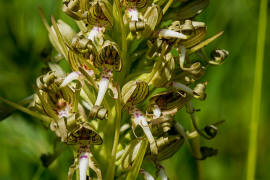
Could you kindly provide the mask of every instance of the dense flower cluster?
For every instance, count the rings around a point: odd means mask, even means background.
[[[153,175],[142,169],[141,165],[144,160],[152,161],[157,170],[156,176],[160,176],[163,180],[167,179],[165,169],[158,163],[173,156],[185,142],[192,155],[197,159],[201,160],[216,154],[218,150],[204,146],[200,148],[200,154],[194,152],[188,140],[200,136],[210,140],[217,135],[217,123],[209,125],[202,129],[198,127],[194,114],[196,110],[191,103],[193,99],[202,100],[206,98],[205,90],[208,83],[201,80],[210,66],[222,64],[228,54],[226,50],[217,49],[213,50],[209,57],[203,48],[220,36],[222,32],[210,38],[205,40],[207,27],[204,22],[194,21],[195,17],[208,5],[208,0],[73,0],[63,0],[63,11],[76,21],[80,32],[76,32],[71,27],[61,20],[56,21],[52,16],[52,26],[50,27],[41,13],[45,25],[49,33],[50,40],[58,54],[48,63],[50,70],[38,78],[34,88],[35,92],[29,108],[3,100],[9,104],[21,110],[45,121],[60,139],[64,143],[70,146],[74,151],[75,159],[68,172],[68,178],[71,180],[76,169],[81,180],[85,180],[87,176],[92,177],[111,179],[136,179],[139,171],[145,179],[154,179]],[[184,107],[190,115],[195,130],[190,132],[184,129],[180,123],[174,119],[175,114]],[[62,59],[67,60],[72,72],[66,73],[58,62]],[[95,172],[95,175],[89,172],[88,168]],[[41,158],[46,162],[46,157]]]

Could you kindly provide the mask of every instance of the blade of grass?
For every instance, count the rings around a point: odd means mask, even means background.
[[[259,21],[258,25],[257,44],[255,71],[255,73],[253,90],[252,109],[251,114],[249,144],[248,153],[246,178],[247,180],[251,180],[255,179],[256,166],[257,146],[258,129],[259,125],[261,98],[262,81],[263,77],[263,66],[265,42],[266,33],[267,21],[267,8],[268,0],[261,0],[260,4]]]

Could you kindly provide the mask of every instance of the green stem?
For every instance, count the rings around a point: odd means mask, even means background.
[[[40,164],[37,171],[36,172],[33,177],[32,180],[39,180],[41,176],[44,171],[44,167]]]
[[[192,144],[194,151],[193,151],[195,156],[197,157],[201,157],[200,148],[200,138],[199,136],[197,137],[192,139]],[[201,180],[202,178],[202,168],[200,160],[196,160],[198,159],[194,160],[196,161],[197,177],[198,180]],[[192,122],[192,131],[196,130],[195,129],[194,125],[193,124]],[[196,122],[197,124],[197,119],[195,115],[193,115]]]
[[[114,0],[115,6],[117,11],[117,15],[119,22],[121,30],[122,44],[122,52],[121,52],[124,60],[125,62],[125,59],[127,51],[127,46],[126,35],[126,31],[125,26],[123,20],[122,12],[119,0]]]
[[[0,100],[16,109],[17,109],[23,112],[39,119],[47,123],[50,123],[53,119],[47,116],[41,114],[37,112],[29,110],[29,109],[24,107],[20,105],[7,100],[1,97],[0,96]]]
[[[246,178],[247,180],[251,180],[255,179],[256,162],[257,150],[257,144],[258,132],[260,115],[261,101],[262,80],[263,78],[263,68],[264,52],[266,35],[267,19],[267,8],[268,0],[261,0],[260,6],[259,19],[258,27],[257,42],[256,60],[255,69],[253,90],[252,109],[251,114],[249,144],[248,156],[247,163],[247,169]]]
[[[17,108],[14,108],[10,106],[3,103],[0,103],[0,122],[4,120],[12,114],[13,114],[16,109]],[[33,95],[30,96],[26,98],[25,98],[17,103],[18,105],[25,106],[29,104],[33,101]]]
[[[123,82],[123,80],[126,76],[126,75],[129,71],[131,63],[128,63],[127,60],[127,34],[125,26],[123,19],[122,11],[119,0],[114,0],[114,6],[116,10],[116,19],[119,24],[120,28],[121,29],[119,33],[121,33],[121,41],[122,41],[121,45],[122,50],[121,51],[122,62],[123,64],[121,72],[120,71],[115,79],[117,79],[119,83]]]
[[[197,175],[197,179],[200,180],[202,179],[202,167],[200,162],[197,158],[201,158],[202,156],[200,150],[200,136],[195,137],[197,138],[192,139],[193,153],[195,157],[197,157],[196,160]],[[189,101],[186,107],[187,107],[187,112],[189,113],[192,120],[192,131],[196,130],[196,124],[198,124],[198,120],[195,114],[194,108],[192,104],[192,101]]]
[[[120,134],[120,130],[121,112],[121,103],[120,96],[119,97],[116,101],[116,114],[115,131],[114,140],[112,152],[111,158],[108,165],[108,171],[105,178],[106,180],[110,180],[114,179],[115,166],[115,162],[117,150],[119,139]],[[118,86],[118,93],[120,94],[120,90]]]

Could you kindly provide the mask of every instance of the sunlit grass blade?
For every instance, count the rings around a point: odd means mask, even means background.
[[[261,104],[261,92],[262,88],[263,72],[263,66],[265,42],[266,37],[267,19],[267,8],[268,0],[261,0],[260,4],[259,21],[258,28],[257,41],[257,45],[256,60],[255,69],[253,90],[252,109],[251,114],[249,144],[248,153],[246,180],[251,180],[255,179],[256,166],[257,146],[258,133],[259,123]]]

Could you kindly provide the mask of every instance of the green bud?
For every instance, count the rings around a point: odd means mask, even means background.
[[[158,106],[162,111],[164,115],[164,113],[166,114],[175,113],[180,109],[185,106],[185,105],[192,97],[188,95],[184,92],[183,91],[177,92],[171,91],[169,92],[163,92],[155,95],[150,98],[150,101],[151,105],[158,105]]]
[[[117,44],[111,41],[107,40],[107,42],[106,40],[98,53],[98,58],[96,59],[94,59],[94,65],[97,67],[105,67],[108,69],[112,69],[116,71],[121,71],[122,65],[122,59]]]
[[[57,19],[57,24],[60,32],[65,42],[69,43],[73,40],[72,39],[76,34],[76,33],[70,26],[60,19],[58,21]],[[53,27],[52,30],[54,31]]]
[[[143,101],[147,96],[149,92],[149,88],[147,83],[143,81],[137,81],[134,80],[130,81],[124,85],[121,92],[122,92],[122,100],[123,104],[131,104],[135,105]]]
[[[112,8],[110,3],[106,0],[95,0],[90,3],[89,12],[88,10],[87,20],[90,25],[97,26],[112,26],[113,24]]]
[[[184,25],[181,26],[181,32],[184,33],[189,33],[190,37],[186,40],[181,41],[181,46],[182,44],[185,48],[189,48],[194,46],[199,43],[205,38],[206,32],[206,27],[204,23],[192,21],[192,24],[190,21],[186,21]]]
[[[142,36],[145,37],[149,37],[154,31],[157,25],[159,24],[162,17],[162,13],[161,8],[157,5],[151,5],[153,6],[149,7],[148,8],[144,14],[143,18],[145,23],[145,25],[144,29],[141,33]]]
[[[185,139],[178,135],[172,135],[170,136],[163,136],[159,138],[156,140],[158,148],[158,152],[159,152],[157,156],[155,156],[151,155],[151,156],[159,161],[161,161],[169,158],[173,156],[179,149],[183,144]]]

